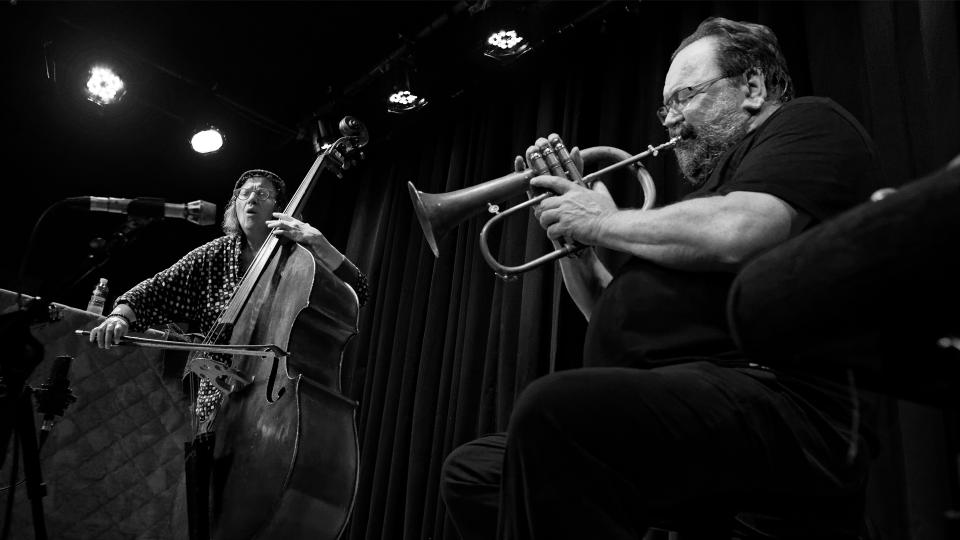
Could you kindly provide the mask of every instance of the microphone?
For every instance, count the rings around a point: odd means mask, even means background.
[[[35,390],[38,412],[43,414],[40,437],[40,447],[56,423],[57,417],[62,416],[69,405],[76,401],[76,397],[72,393],[68,376],[72,357],[64,355],[56,357],[47,381],[40,388]]]
[[[89,196],[91,197],[76,197],[68,198],[67,202],[73,206],[84,208],[92,212],[103,212],[123,214],[141,217],[159,217],[183,219],[202,226],[211,225],[216,222],[216,205],[207,201],[199,200],[184,204],[167,203],[164,199],[154,198],[138,198],[132,199]]]

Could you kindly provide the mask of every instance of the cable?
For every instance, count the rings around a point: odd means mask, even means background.
[[[66,204],[66,200],[60,200],[47,207],[42,213],[34,225],[29,236],[26,251],[23,256],[21,262],[17,276],[18,290],[18,305],[22,306],[22,302],[21,298],[25,279],[27,264],[33,253],[35,241],[41,224],[46,217],[55,209]]]

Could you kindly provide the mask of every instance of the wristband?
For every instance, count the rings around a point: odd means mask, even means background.
[[[132,325],[132,323],[130,319],[124,315],[120,313],[112,313],[106,318],[116,317],[121,319],[126,323],[128,327]]]

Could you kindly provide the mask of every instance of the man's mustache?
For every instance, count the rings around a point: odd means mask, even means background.
[[[697,139],[697,131],[689,124],[684,123],[667,130],[671,139],[678,136],[685,140]]]

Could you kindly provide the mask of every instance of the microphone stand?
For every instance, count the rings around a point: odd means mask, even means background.
[[[92,251],[86,263],[67,286],[60,286],[53,294],[37,296],[24,302],[21,296],[20,309],[0,316],[0,342],[4,343],[7,353],[0,356],[0,468],[4,464],[12,434],[18,449],[22,450],[27,495],[30,500],[35,540],[47,540],[47,535],[42,500],[46,493],[46,487],[43,481],[34,415],[32,394],[36,391],[26,383],[43,358],[44,347],[31,333],[30,328],[33,324],[58,320],[50,309],[52,301],[74,289],[94,271],[105,265],[113,252],[123,247],[136,237],[136,232],[157,219],[131,216],[112,236],[109,241],[91,242]],[[6,540],[9,535],[13,497],[16,489],[17,463],[13,463],[10,490],[3,529],[0,533],[0,540]],[[26,264],[25,260],[21,267],[21,284]],[[63,410],[69,403],[68,398],[64,398]],[[46,211],[34,227],[36,231]],[[32,246],[28,244],[26,253],[30,254]],[[52,397],[47,395],[43,398],[48,400]]]

